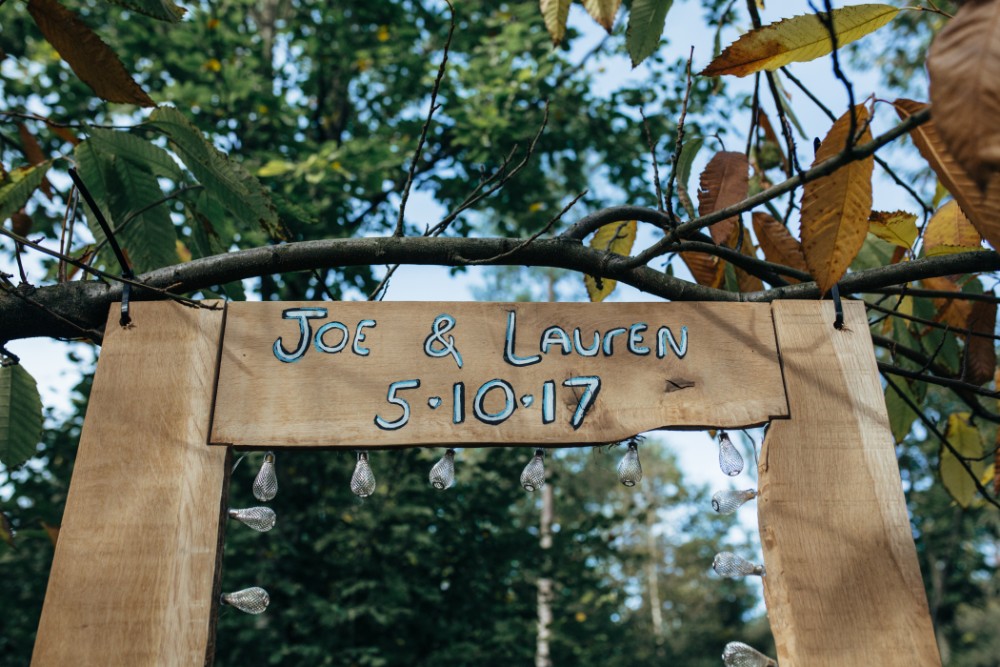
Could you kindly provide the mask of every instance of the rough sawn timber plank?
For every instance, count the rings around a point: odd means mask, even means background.
[[[760,491],[758,510],[765,565],[764,592],[781,667],[856,667],[864,665],[883,667],[937,667],[941,664],[917,560],[886,411],[863,304],[845,303],[846,326],[841,330],[833,329],[834,311],[831,302],[780,301],[772,306],[791,419],[772,421],[759,462]]]
[[[207,446],[223,311],[191,308],[168,302],[131,304],[133,327],[125,329],[118,326],[118,304],[113,305],[83,429],[33,654],[32,666],[164,666],[205,664],[212,642],[213,612],[221,511],[227,449]]]

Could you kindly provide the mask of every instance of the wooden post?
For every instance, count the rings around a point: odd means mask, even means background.
[[[887,416],[863,304],[845,303],[845,328],[833,329],[834,314],[831,302],[774,302],[773,314],[790,411],[790,420],[773,420],[765,441],[759,465],[760,489],[758,512],[766,571],[764,586],[766,603],[781,667],[868,666],[887,667],[937,666],[941,664],[917,560]]]
[[[211,660],[223,492],[226,479],[227,448],[209,447],[207,441],[224,310],[195,309],[168,302],[131,304],[134,327],[119,328],[117,303],[112,309],[79,448],[32,658],[32,666],[201,665]]]

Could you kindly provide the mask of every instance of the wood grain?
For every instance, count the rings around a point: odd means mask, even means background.
[[[189,308],[167,302],[139,302],[131,304],[134,328],[117,327],[118,305],[113,306],[86,417],[38,631],[32,666],[203,665],[212,639],[212,611],[227,449],[206,446],[223,311]]]
[[[834,313],[830,302],[774,302],[774,318],[790,409],[790,419],[773,421],[766,437],[759,465],[760,489],[758,512],[766,570],[765,599],[781,667],[808,667],[874,665],[881,667],[941,666],[908,519],[899,472],[863,305],[859,303],[845,303],[846,327],[839,331],[833,328]]]
[[[229,305],[211,443],[255,447],[376,447],[418,445],[570,445],[616,441],[643,431],[668,426],[696,427],[707,426],[741,427],[788,414],[768,304],[654,303],[650,304],[359,303],[319,302],[315,303],[238,303]],[[560,326],[571,336],[580,327],[583,346],[592,347],[594,333],[644,323],[648,326],[636,348],[650,347],[645,356],[628,352],[627,333],[612,338],[612,355],[586,357],[555,344],[535,365],[515,366],[503,360],[508,319],[513,311],[516,324],[513,351],[520,358],[539,354],[542,333],[548,326]],[[353,353],[350,342],[340,353],[324,353],[311,345],[298,361],[283,364],[271,349],[279,337],[284,352],[295,352],[300,338],[298,320],[282,318],[286,308],[326,308],[328,316],[310,321],[314,337],[323,322],[341,321],[353,336],[360,319],[372,319],[360,347],[370,351],[366,357]],[[512,414],[497,425],[476,418],[473,408],[477,389],[492,379],[508,381],[516,401]],[[453,336],[463,367],[452,355],[428,356],[424,346],[437,316],[452,315],[456,326],[443,337]],[[401,417],[403,408],[387,403],[388,386],[393,380],[420,380],[420,386],[398,392],[410,403],[411,415],[405,426],[390,431],[377,427],[375,415],[392,422]],[[596,376],[602,381],[598,397],[578,428],[571,423],[583,389],[562,385],[569,377]],[[683,359],[672,351],[657,359],[656,331],[668,326],[679,345],[682,327],[688,327],[688,343]],[[502,415],[504,390],[496,387],[485,393],[484,411]],[[454,383],[465,384],[465,420],[454,424]],[[554,421],[544,424],[545,381],[554,388]],[[336,348],[343,335],[330,329],[323,342]],[[442,343],[432,341],[432,349],[444,350]]]

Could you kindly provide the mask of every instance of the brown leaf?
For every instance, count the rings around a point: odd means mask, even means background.
[[[67,128],[47,121],[47,125],[50,131],[58,137],[74,146],[79,144],[80,140],[72,131]]]
[[[49,524],[43,520],[41,524],[44,530],[48,536],[51,542],[53,547],[57,546],[57,542],[60,530],[59,526]]]
[[[768,214],[755,212],[752,216],[754,230],[761,248],[767,261],[803,271],[808,271],[804,255],[799,242],[791,234],[785,226]],[[796,279],[785,276],[786,280],[792,283],[798,283]]]
[[[623,0],[582,0],[582,4],[590,16],[602,26],[609,34],[611,33],[616,15]]]
[[[749,163],[745,155],[739,152],[724,151],[718,153],[709,161],[701,175],[698,197],[699,203],[699,215],[704,216],[715,211],[723,209],[738,203],[747,198],[749,191]],[[734,247],[738,232],[738,216],[732,216],[710,226],[710,233],[716,244]]]
[[[961,299],[941,298],[934,298],[933,302],[938,311],[934,319],[943,322],[956,329],[966,329],[971,311],[971,305],[969,301]],[[928,289],[938,291],[961,292],[960,288],[956,282],[946,277],[930,277],[920,279],[923,286]]]
[[[801,212],[802,247],[810,272],[815,278],[821,292],[825,293],[841,278],[863,245],[868,229],[872,203],[872,178],[874,159],[870,156],[847,164],[833,173],[805,184]],[[850,111],[836,121],[817,151],[813,167],[843,151],[850,129]],[[866,143],[872,139],[867,109],[859,104],[854,110],[857,127],[864,130],[857,139],[858,143]]]
[[[760,278],[752,275],[744,270],[734,266],[738,286],[740,292],[750,292],[763,290],[763,284]],[[753,244],[749,231],[743,228],[743,240],[741,250],[741,254],[750,257],[756,257],[756,250]]]
[[[83,82],[90,86],[98,96],[110,102],[129,103],[145,107],[151,107],[156,105],[143,90],[131,77],[118,57],[79,17],[55,0],[28,0],[28,10],[43,35]]]
[[[1000,203],[982,195],[973,180],[958,163],[948,150],[940,135],[935,121],[931,119],[910,131],[910,135],[922,157],[926,160],[941,182],[958,202],[963,211],[982,236],[996,248],[1000,248],[1000,217],[996,216],[999,210],[987,211],[988,207],[1000,209]],[[927,107],[926,104],[906,99],[898,99],[894,103],[897,113],[903,120]]]
[[[1000,116],[1000,2],[979,1],[964,4],[936,37],[931,47],[927,63],[930,76],[930,96],[938,129],[949,151],[979,187],[983,190],[993,174],[1000,173],[1000,127],[996,121]]]
[[[40,145],[37,140],[23,123],[18,123],[18,131],[22,144],[22,150],[30,165],[37,165],[46,161],[44,153]],[[52,194],[51,186],[47,179],[44,179],[40,186],[45,195],[51,198]]]
[[[680,256],[687,266],[698,284],[715,288],[720,286],[724,278],[724,263],[716,256],[695,252],[681,252]]]
[[[12,231],[20,236],[25,237],[29,234],[33,226],[33,218],[25,212],[23,208],[11,215],[11,221]]]
[[[967,335],[964,352],[965,358],[963,362],[963,380],[972,384],[981,385],[992,379],[997,369],[994,340],[984,336],[992,336],[995,330],[997,313],[997,304],[983,301],[972,302],[971,310],[968,320],[968,329],[972,332],[986,335]]]
[[[980,235],[963,212],[956,200],[950,200],[934,213],[924,232],[924,255],[932,256],[979,249],[982,241]]]

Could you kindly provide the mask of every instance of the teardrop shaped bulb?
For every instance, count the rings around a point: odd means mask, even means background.
[[[358,454],[357,463],[351,481],[351,489],[353,493],[362,498],[366,498],[370,496],[374,493],[376,486],[376,480],[369,464],[367,452],[361,450]]]
[[[533,457],[523,470],[520,477],[520,483],[526,491],[533,492],[542,488],[545,482],[544,457],[544,451],[541,449],[536,449]]]
[[[758,495],[756,489],[747,489],[745,490],[728,490],[720,491],[714,494],[711,501],[713,510],[718,513],[724,515],[732,514],[747,502],[753,499]]]
[[[721,552],[715,556],[712,566],[716,573],[723,577],[732,578],[736,578],[753,575],[758,576],[764,576],[765,572],[764,566],[752,563],[741,557],[731,552]]]
[[[719,461],[721,470],[726,474],[730,476],[735,476],[742,472],[744,465],[744,460],[742,456],[731,441],[727,433],[723,431],[719,437]]]
[[[267,452],[264,457],[264,460],[252,486],[254,496],[260,501],[265,502],[272,500],[276,495],[278,488],[277,480],[275,470],[275,455],[271,452]]]
[[[252,507],[244,509],[230,509],[228,512],[229,517],[240,522],[256,531],[262,532],[266,532],[272,529],[276,522],[276,515],[274,511],[267,507]]]
[[[259,587],[253,587],[231,593],[223,594],[221,598],[222,602],[248,614],[259,614],[266,610],[269,604],[269,595],[265,590]]]
[[[618,476],[621,483],[627,487],[634,487],[642,478],[642,470],[637,449],[637,443],[634,441],[630,441],[626,452],[619,464],[617,468]]]
[[[749,646],[741,642],[731,642],[725,646],[722,657],[725,667],[777,667],[777,662]]]
[[[429,475],[429,481],[434,488],[440,490],[444,490],[449,488],[454,485],[455,479],[455,450],[449,448],[443,456],[432,468]]]

